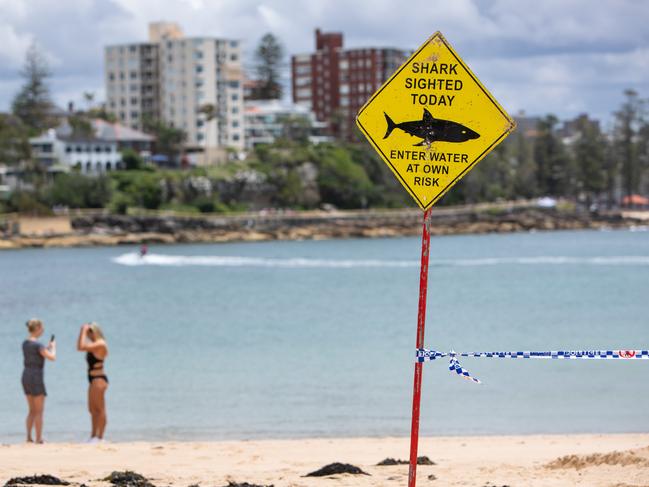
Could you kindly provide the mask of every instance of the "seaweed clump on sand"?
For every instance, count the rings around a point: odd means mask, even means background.
[[[406,465],[410,463],[405,460],[390,458],[392,457],[388,457],[383,460],[376,465],[379,466],[387,466],[402,465]],[[436,465],[436,463],[431,460],[426,456],[419,456],[417,459],[417,465]]]
[[[320,477],[333,475],[338,474],[347,474],[360,475],[358,474],[366,475],[370,475],[354,465],[341,463],[336,462],[325,466],[320,469],[310,473],[305,476],[308,477]]]
[[[142,475],[132,471],[122,471],[124,472],[113,471],[110,475],[103,479],[103,480],[119,487],[155,487],[147,478]]]
[[[36,475],[34,476],[18,477],[9,479],[4,485],[6,487],[10,486],[25,485],[62,485],[66,486],[71,484],[52,475]]]
[[[272,484],[267,486],[254,484],[251,484],[247,482],[239,483],[231,481],[228,481],[228,485],[225,487],[274,487],[274,485]]]

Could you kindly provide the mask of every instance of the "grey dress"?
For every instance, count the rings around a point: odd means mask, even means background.
[[[29,340],[25,340],[22,345],[24,358],[24,370],[22,376],[22,386],[26,395],[47,395],[44,383],[44,365],[45,359],[40,352],[46,347],[38,341]]]

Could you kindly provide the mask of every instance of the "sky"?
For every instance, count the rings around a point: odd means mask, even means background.
[[[344,32],[346,47],[393,47],[414,50],[436,31],[440,31],[509,114],[543,115],[551,112],[566,120],[585,112],[607,124],[623,100],[623,90],[633,88],[643,97],[649,97],[649,1],[641,0],[357,0],[55,0],[0,0],[0,111],[7,111],[22,82],[19,74],[27,48],[34,42],[48,60],[52,73],[50,88],[54,101],[64,108],[70,100],[83,105],[83,92],[94,92],[96,101],[104,101],[103,70],[103,49],[104,45],[146,41],[148,22],[164,20],[178,22],[187,36],[210,36],[244,40],[248,67],[256,43],[267,32],[273,32],[283,43],[288,55],[313,51],[315,28]],[[285,83],[289,76],[287,63]]]

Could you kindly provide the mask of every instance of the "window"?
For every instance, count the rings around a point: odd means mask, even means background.
[[[134,118],[132,119],[138,118],[139,114],[137,111],[131,111],[130,116],[131,114],[131,118]]]
[[[349,92],[349,85],[347,84],[341,84],[339,90],[340,94],[348,94]]]
[[[296,74],[301,75],[310,74],[311,72],[311,66],[308,64],[305,64],[301,65],[297,65],[297,66],[295,70]]]
[[[239,141],[240,139],[240,138],[239,134],[234,134],[232,137],[233,140],[235,141]]]
[[[132,53],[136,52],[136,46],[130,46],[129,49],[130,52]]]
[[[95,148],[95,152],[98,153],[100,153],[102,151],[102,147],[100,146],[96,146]]]
[[[309,88],[301,88],[296,91],[296,96],[299,98],[310,98],[311,96],[311,89]]]
[[[196,73],[202,73],[203,71],[203,66],[201,65],[196,65],[195,69]]]
[[[231,88],[238,88],[239,86],[239,81],[232,80],[228,82],[228,86]]]
[[[306,77],[302,76],[304,77],[297,77],[295,80],[296,87],[297,86],[306,86],[311,84],[311,82],[310,77]]]
[[[67,153],[71,153],[72,151],[72,147],[70,146],[66,146],[65,151]]]
[[[110,153],[111,151],[111,147],[109,146],[105,146],[104,149],[106,153]]]
[[[114,73],[110,72],[108,76],[108,77],[110,81],[114,81],[115,80],[115,76]]]
[[[235,120],[236,121],[233,121],[231,125],[232,125],[232,128],[238,128],[239,126],[239,122]]]
[[[234,40],[230,41],[230,47],[233,48],[237,48],[238,44],[238,41]]]
[[[349,68],[349,62],[346,60],[340,60],[339,64],[339,68],[342,70],[345,70]]]
[[[237,94],[232,94],[231,96],[231,100],[233,101],[237,101],[239,99],[239,95]]]
[[[233,107],[232,110],[232,114],[238,114],[239,112],[239,108],[237,107]]]
[[[82,147],[80,146],[76,146],[75,149],[77,153],[81,153],[82,151]]]
[[[235,62],[238,60],[238,56],[235,54],[231,54],[230,57],[230,61]]]
[[[138,103],[138,99],[134,97],[133,96],[130,100],[130,104],[133,105],[137,105]]]
[[[202,52],[197,50],[197,51],[194,52],[194,57],[197,59],[201,59],[203,58],[203,54]]]
[[[137,79],[137,72],[135,71],[130,71],[130,79]]]

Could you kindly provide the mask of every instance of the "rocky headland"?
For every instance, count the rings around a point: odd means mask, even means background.
[[[69,231],[48,231],[46,225],[42,231],[26,234],[6,220],[0,223],[0,248],[59,247],[110,245],[130,245],[144,243],[166,244],[247,241],[390,237],[421,235],[422,212],[417,209],[400,210],[277,212],[263,212],[233,215],[175,215],[159,212],[134,215],[118,215],[100,212],[69,214]],[[477,205],[477,206],[433,209],[429,223],[431,235],[503,233],[537,231],[641,227],[649,223],[649,213],[613,211],[595,213],[531,207]]]

